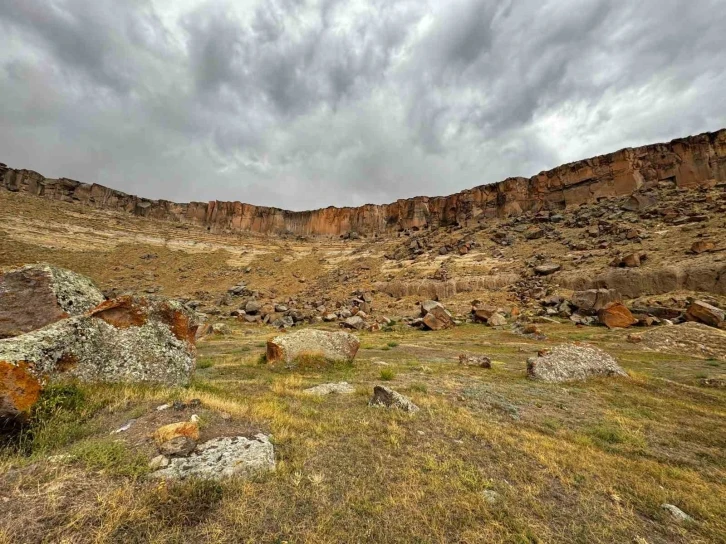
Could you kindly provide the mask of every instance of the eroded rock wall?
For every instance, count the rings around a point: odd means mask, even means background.
[[[12,169],[0,164],[0,188],[67,202],[76,202],[95,207],[127,212],[150,218],[203,225],[216,232],[250,232],[278,234],[287,232],[304,235],[339,235],[355,231],[367,235],[459,223],[464,224],[489,217],[515,215],[532,210],[565,208],[603,198],[627,195],[663,181],[671,182],[680,187],[689,188],[716,181],[726,181],[726,128],[719,131],[637,148],[628,148],[609,154],[564,165],[528,178],[510,178],[498,183],[481,186],[445,197],[418,197],[400,200],[388,205],[368,205],[352,208],[328,208],[302,212],[295,212],[237,202],[214,201],[179,204],[164,200],[150,200],[127,194],[96,184],[87,184],[67,179],[48,179],[33,171]]]

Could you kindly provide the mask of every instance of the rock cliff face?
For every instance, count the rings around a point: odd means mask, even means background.
[[[366,235],[455,224],[467,224],[491,217],[503,217],[544,209],[558,209],[607,198],[632,194],[663,181],[687,188],[726,180],[726,128],[719,131],[675,140],[669,143],[624,149],[613,153],[564,165],[528,178],[509,178],[499,183],[481,186],[445,197],[419,197],[404,199],[385,205],[366,205],[354,208],[328,208],[302,212],[295,212],[237,202],[212,201],[208,203],[195,202],[180,204],[162,200],[151,200],[127,194],[96,184],[87,184],[68,179],[48,179],[33,171],[11,169],[0,163],[0,188],[67,202],[75,202],[94,207],[128,212],[150,218],[203,225],[215,232],[291,233],[305,235],[338,235],[354,232]]]

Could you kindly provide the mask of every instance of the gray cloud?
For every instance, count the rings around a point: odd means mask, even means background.
[[[0,57],[0,161],[57,176],[93,181],[149,197],[179,200],[239,200],[294,209],[388,201],[424,194],[445,194],[515,175],[528,175],[579,158],[726,126],[726,12],[717,0],[653,0],[625,3],[612,0],[428,1],[414,0],[284,0],[237,2],[230,0],[55,0],[0,0],[0,28],[4,42]]]

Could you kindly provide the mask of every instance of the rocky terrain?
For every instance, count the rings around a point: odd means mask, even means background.
[[[726,425],[726,130],[584,160],[529,178],[516,178],[446,197],[420,197],[383,206],[292,212],[237,203],[181,204],[147,200],[98,186],[2,167],[0,171],[0,418],[3,434],[0,462],[0,542],[573,542],[726,542]]]

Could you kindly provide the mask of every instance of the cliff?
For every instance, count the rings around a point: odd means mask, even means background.
[[[686,188],[726,180],[726,128],[719,131],[636,148],[628,148],[612,153],[564,165],[528,178],[510,178],[498,183],[481,186],[445,197],[419,197],[404,199],[385,205],[368,205],[352,208],[328,208],[302,212],[295,212],[237,202],[212,201],[208,203],[194,202],[183,204],[162,200],[151,200],[127,194],[96,184],[88,184],[68,179],[49,179],[33,171],[12,169],[0,163],[0,188],[34,195],[44,198],[127,212],[146,217],[177,222],[200,224],[216,232],[291,233],[309,235],[339,235],[351,232],[372,234],[455,224],[464,224],[495,216],[503,217],[544,209],[559,209],[610,197],[628,195],[665,181]]]

